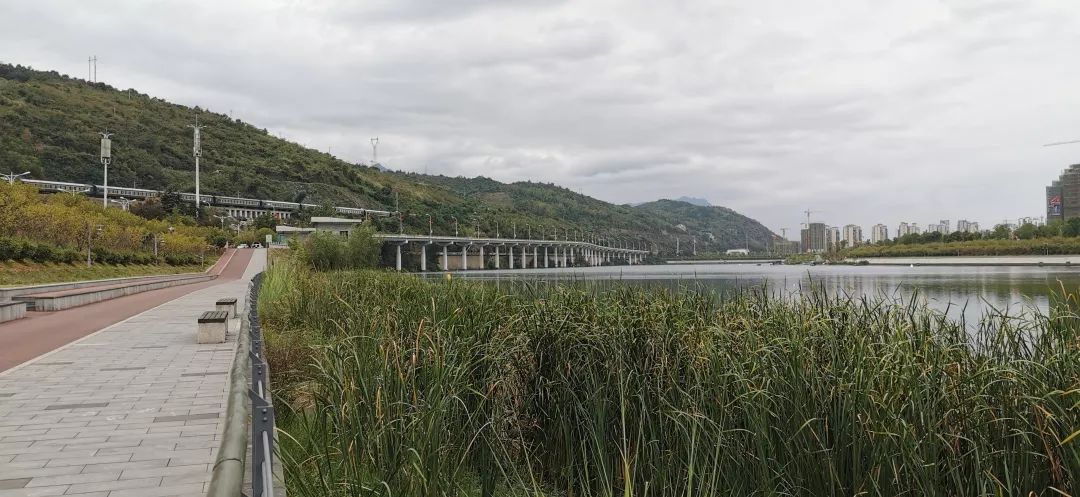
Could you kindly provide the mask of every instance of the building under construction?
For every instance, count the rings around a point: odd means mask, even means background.
[[[801,229],[801,247],[804,252],[809,253],[821,253],[826,252],[828,248],[827,235],[827,226],[823,223],[808,223],[806,228]]]
[[[1080,217],[1080,164],[1074,164],[1063,171],[1059,177],[1046,187],[1046,219],[1048,223],[1055,220],[1060,221],[1075,217]]]

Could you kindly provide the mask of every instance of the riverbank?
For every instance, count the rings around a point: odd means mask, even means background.
[[[872,300],[828,298],[816,292],[785,300],[750,291],[717,294],[622,285],[493,284],[369,271],[314,273],[282,263],[269,270],[259,302],[278,407],[282,458],[292,495],[380,494],[557,495],[888,495],[1048,495],[1080,484],[1080,414],[1073,407],[1080,396],[1080,318],[1059,304],[1051,312],[1055,319],[992,317],[974,331],[927,309]]]
[[[865,262],[872,265],[919,266],[1059,266],[1066,267],[1075,266],[1080,268],[1080,254],[1075,255],[1020,255],[998,256],[948,256],[926,257],[861,257],[844,259],[848,263],[860,263]]]

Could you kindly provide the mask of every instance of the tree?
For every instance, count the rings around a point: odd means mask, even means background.
[[[1065,223],[1062,229],[1062,235],[1068,237],[1075,237],[1080,236],[1080,218],[1069,218]]]
[[[1032,239],[1036,237],[1037,233],[1037,228],[1034,224],[1026,223],[1018,228],[1015,233],[1017,238],[1024,240]]]
[[[996,225],[990,236],[995,239],[1009,239],[1011,236],[1011,232],[1008,226],[1004,224]]]
[[[130,212],[145,219],[152,220],[157,220],[165,218],[167,213],[160,200],[152,197],[140,202],[135,202],[130,205]]]
[[[254,221],[254,226],[256,229],[267,228],[272,231],[276,229],[277,224],[277,220],[271,214],[267,213],[263,213],[256,217]]]

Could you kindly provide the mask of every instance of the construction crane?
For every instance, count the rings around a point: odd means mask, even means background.
[[[786,234],[786,233],[789,228],[785,227],[780,228],[780,229],[782,233],[782,237],[786,240],[787,239]]]
[[[1074,144],[1080,143],[1080,140],[1070,140],[1072,141],[1068,141],[1056,142],[1043,145],[1045,147],[1057,146],[1061,145]]]
[[[819,213],[822,211],[816,211],[808,209],[804,211],[802,211],[806,214],[807,218],[807,222],[806,223],[808,229],[809,227],[811,214],[814,213]]]

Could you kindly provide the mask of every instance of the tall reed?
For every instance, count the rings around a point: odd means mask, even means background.
[[[268,333],[275,398],[281,403],[282,449],[291,494],[298,495],[482,495],[649,496],[780,495],[1070,495],[1080,483],[1080,330],[1075,296],[1065,296],[1048,315],[988,315],[977,327],[967,326],[919,306],[810,293],[779,299],[763,289],[719,295],[686,289],[524,284],[508,288],[460,281],[439,282],[380,272],[314,273],[277,264],[264,284],[272,284],[277,271],[290,271],[288,283],[262,295],[259,309]]]

